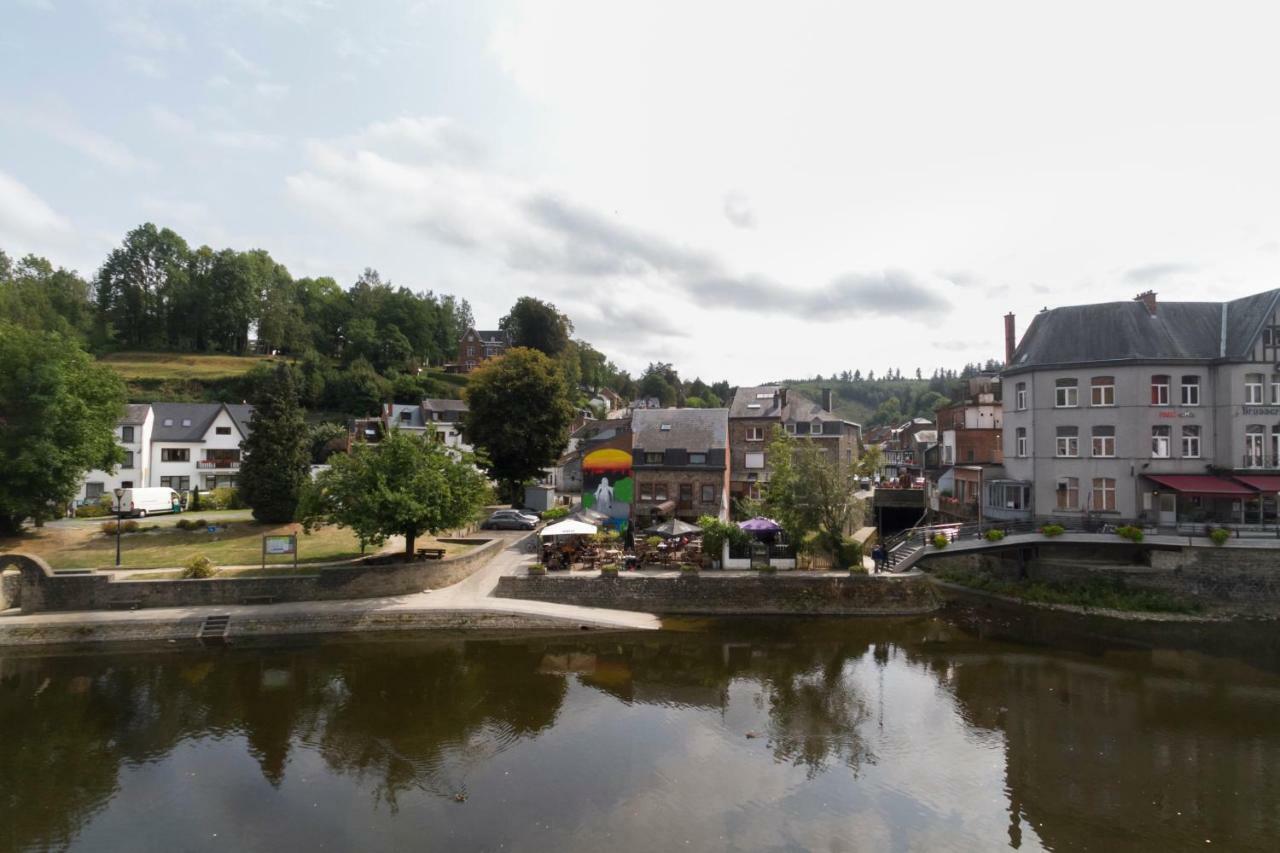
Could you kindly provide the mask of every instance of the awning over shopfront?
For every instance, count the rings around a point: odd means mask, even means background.
[[[1274,494],[1280,492],[1280,475],[1234,475],[1235,479],[1248,486],[1261,492]]]
[[[654,512],[661,514],[670,514],[674,512],[676,504],[674,500],[667,500],[657,504],[654,508]]]
[[[1256,496],[1256,491],[1243,483],[1208,475],[1159,475],[1145,474],[1146,478],[1159,485],[1181,494],[1211,497],[1246,498]]]

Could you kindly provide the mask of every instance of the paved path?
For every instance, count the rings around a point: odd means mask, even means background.
[[[492,614],[515,617],[530,616],[544,624],[555,620],[570,628],[586,625],[596,628],[631,630],[660,628],[660,619],[652,614],[591,608],[572,605],[495,598],[491,596],[500,576],[519,572],[533,557],[524,551],[528,534],[498,534],[509,542],[494,558],[461,582],[450,587],[403,596],[335,601],[313,601],[260,605],[229,605],[176,608],[148,608],[126,611],[52,612],[21,615],[9,610],[0,616],[0,645],[7,630],[57,626],[89,628],[95,626],[162,625],[199,620],[212,615],[232,615],[233,634],[237,622],[299,621],[313,618],[319,626],[332,619],[377,618],[384,623],[390,618],[411,617],[415,614]]]

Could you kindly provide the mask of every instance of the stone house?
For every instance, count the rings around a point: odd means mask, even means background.
[[[485,360],[501,355],[511,346],[510,336],[504,330],[478,330],[472,327],[462,335],[459,342],[459,350],[455,368],[459,373],[469,373]]]
[[[728,460],[730,447],[727,409],[667,409],[639,409],[633,412],[631,424],[633,491],[631,522],[641,530],[655,521],[673,517],[693,523],[702,515],[728,518],[729,472]]]

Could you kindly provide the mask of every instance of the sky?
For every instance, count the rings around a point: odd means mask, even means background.
[[[1003,357],[1003,314],[1015,312],[1019,334],[1042,307],[1129,299],[1150,288],[1163,300],[1229,299],[1280,286],[1280,53],[1273,46],[1280,8],[1268,3],[809,2],[541,0],[3,0],[0,63],[0,247],[13,256],[34,252],[90,276],[129,229],[147,220],[176,230],[194,246],[265,248],[297,277],[331,275],[346,286],[367,266],[398,285],[468,298],[479,327],[492,327],[521,294],[547,299],[571,316],[578,334],[634,373],[653,360],[672,361],[683,376],[745,384],[855,370],[932,368]]]

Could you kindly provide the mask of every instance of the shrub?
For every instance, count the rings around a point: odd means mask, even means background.
[[[612,563],[601,566],[601,577],[616,577],[619,572],[619,565],[615,563]]]
[[[703,516],[698,519],[697,525],[702,529],[702,546],[703,552],[718,560],[723,552],[724,543],[739,544],[746,541],[749,535],[735,524],[729,523],[712,516]]]
[[[647,537],[644,541],[647,546],[652,549],[656,549],[658,545],[662,544],[663,540],[661,536],[654,535]]]
[[[1007,534],[1003,530],[997,529],[991,529],[985,532],[985,539],[991,542],[997,542],[1003,540]]]
[[[214,565],[207,557],[201,556],[194,556],[184,564],[183,579],[205,579],[213,577],[215,573]]]
[[[1048,538],[1052,538],[1060,535],[1065,532],[1065,528],[1063,526],[1056,524],[1047,524],[1041,528],[1041,533]]]
[[[1215,545],[1222,546],[1227,542],[1231,535],[1229,530],[1222,528],[1216,528],[1209,533],[1209,537]]]
[[[843,569],[847,569],[851,570],[862,567],[863,551],[861,543],[850,540],[846,540],[840,543],[838,554],[839,567]]]
[[[114,514],[109,504],[96,503],[80,506],[76,508],[76,517],[81,518],[96,518],[108,516]]]
[[[214,510],[231,510],[244,508],[237,489],[228,487],[214,489],[206,493],[206,497],[202,501],[203,508]]]
[[[932,543],[935,549],[941,550],[946,548],[950,543],[949,539],[945,534],[937,533],[932,539]]]
[[[140,524],[134,520],[124,520],[120,522],[120,533],[132,533],[137,532],[140,528]],[[100,529],[104,535],[113,536],[116,534],[117,521],[113,520],[101,522]]]
[[[191,490],[188,511],[197,512],[201,510],[201,493],[199,487],[197,486]]]
[[[132,520],[125,520],[122,525],[122,533],[134,533],[141,529],[141,526],[138,521]]]
[[[569,508],[562,506],[557,506],[546,510],[541,514],[541,518],[545,521],[554,521],[566,517],[569,513]]]
[[[1136,526],[1125,525],[1116,529],[1116,534],[1121,537],[1136,543],[1143,541],[1144,535],[1142,530]]]
[[[542,576],[547,574],[547,569],[544,564],[535,562],[527,566],[527,574],[530,576]]]
[[[680,563],[680,570],[681,574],[697,574],[699,569],[698,565],[694,563]]]

